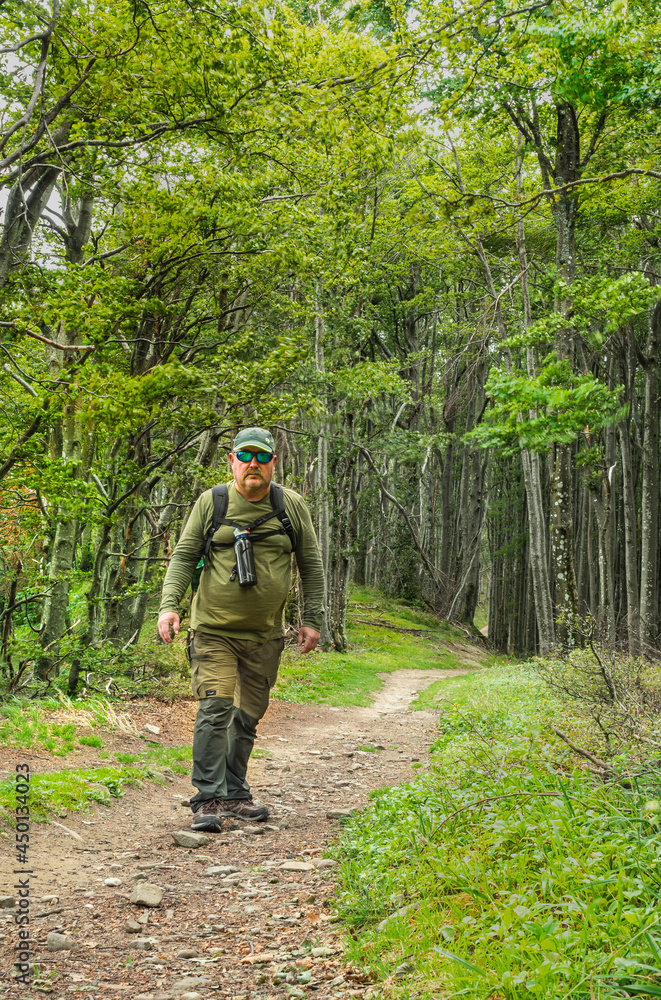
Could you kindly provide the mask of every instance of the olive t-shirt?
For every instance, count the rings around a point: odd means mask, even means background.
[[[191,627],[202,632],[263,642],[284,636],[284,606],[291,584],[291,543],[287,534],[276,534],[252,546],[258,584],[247,588],[240,587],[236,578],[233,527],[222,524],[214,535],[214,543],[231,543],[225,547],[214,547],[201,575],[199,587],[191,608]],[[304,604],[302,624],[320,630],[323,611],[325,583],[322,561],[310,514],[304,499],[294,491],[283,488],[286,512],[292,524],[296,545],[294,550],[302,584]],[[212,522],[213,506],[211,489],[200,496],[173,553],[163,584],[160,612],[176,611],[187,589],[204,547],[206,534]],[[225,517],[245,527],[272,509],[269,493],[261,501],[249,502],[236,490],[233,482],[228,485],[228,508]],[[274,517],[255,530],[255,536],[282,527],[279,519]]]

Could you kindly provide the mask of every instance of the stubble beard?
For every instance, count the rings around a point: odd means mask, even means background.
[[[264,476],[260,471],[250,470],[244,474],[241,480],[241,488],[243,493],[250,498],[261,498],[260,495],[264,493],[264,488],[267,484]]]

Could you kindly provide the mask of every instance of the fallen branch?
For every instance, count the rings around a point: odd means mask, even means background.
[[[57,908],[48,910],[34,915],[35,919],[61,913],[64,909],[64,907],[59,907]]]
[[[574,752],[588,760],[598,768],[602,772],[613,773],[613,769],[605,762],[590,752],[576,745],[563,733],[555,727],[552,727],[553,732],[567,744]]]
[[[399,632],[420,635],[434,634],[437,631],[433,629],[421,629],[400,627],[384,622],[379,621],[350,618],[350,622],[385,628]]]
[[[71,836],[82,843],[84,843],[84,839],[76,832],[72,830],[63,824],[53,820],[51,824],[63,830],[67,834]]]
[[[443,826],[457,815],[474,807],[489,802],[517,796],[528,797],[542,796],[551,797],[563,797],[561,792],[532,792],[528,793],[522,792],[513,792],[494,796],[490,796],[473,802],[456,810],[445,818],[439,825],[434,832],[435,835]]]

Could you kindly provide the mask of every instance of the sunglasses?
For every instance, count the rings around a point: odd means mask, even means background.
[[[234,453],[239,461],[243,463],[250,463],[254,456],[260,464],[268,464],[274,457],[272,453],[264,451],[256,452],[245,450],[241,450]]]

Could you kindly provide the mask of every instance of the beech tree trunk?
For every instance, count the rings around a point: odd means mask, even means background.
[[[51,547],[48,581],[48,595],[44,602],[40,635],[40,644],[43,651],[37,662],[35,674],[39,679],[51,679],[59,673],[60,641],[67,627],[69,597],[77,534],[77,523],[73,513],[64,508],[57,514],[57,523]],[[82,435],[77,399],[67,401],[59,427],[62,443],[61,457],[63,465],[72,480],[80,476]]]
[[[642,638],[646,645],[656,646],[658,639],[658,564],[659,548],[658,537],[659,473],[658,469],[659,453],[659,389],[658,380],[659,368],[658,355],[661,332],[661,304],[657,304],[653,309],[650,316],[644,365],[645,375],[642,468],[641,521],[641,556],[640,609]]]
[[[548,656],[555,643],[555,626],[548,568],[547,528],[544,514],[540,460],[539,453],[529,451],[522,447],[521,452],[528,515],[530,564],[540,656]],[[524,330],[529,328],[532,319],[529,289],[527,274],[528,266],[524,218],[519,214],[516,227],[516,238],[522,290]],[[534,351],[529,345],[526,349],[526,365],[529,379],[536,377]],[[522,195],[522,158],[519,157],[517,176],[517,195],[520,201]],[[529,418],[536,419],[536,411],[530,411]]]
[[[330,520],[328,486],[328,423],[325,419],[321,422],[317,444],[316,481],[316,510],[317,534],[327,588],[329,579],[330,545]],[[320,375],[325,374],[324,324],[321,308],[320,296],[318,296],[314,321],[316,366]],[[334,639],[329,626],[328,611],[326,606],[321,626],[320,646],[323,651],[329,651],[334,645]]]
[[[635,656],[640,654],[640,608],[638,582],[637,549],[637,528],[636,501],[631,452],[630,429],[629,421],[625,420],[618,426],[623,489],[623,512],[627,614],[627,632],[630,655]]]

